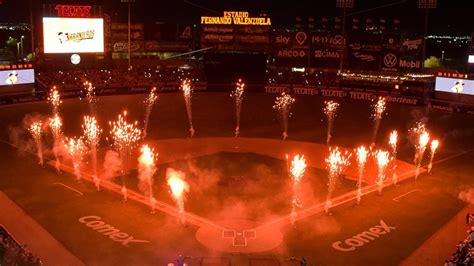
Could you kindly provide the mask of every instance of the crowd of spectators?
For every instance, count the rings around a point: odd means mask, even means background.
[[[0,265],[5,265],[28,266],[39,266],[43,264],[40,259],[36,257],[27,249],[26,245],[21,245],[10,235],[6,229],[0,226]]]
[[[155,67],[126,69],[121,68],[111,69],[89,69],[85,70],[57,71],[44,71],[37,74],[36,81],[45,89],[55,85],[65,89],[75,89],[83,87],[84,82],[89,81],[97,88],[118,87],[148,87],[152,85],[178,83],[183,79],[188,78],[195,82],[205,82],[205,76],[204,72],[201,68],[186,65],[178,67],[165,67],[159,66]]]
[[[287,84],[307,86],[314,86],[318,87],[323,86],[325,87],[330,86],[338,86],[338,76],[336,72],[320,71],[302,69],[274,68],[267,69],[265,80],[267,84]]]

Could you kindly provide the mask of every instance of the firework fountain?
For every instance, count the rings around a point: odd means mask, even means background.
[[[409,129],[410,135],[411,133],[414,137],[416,141],[419,141],[420,135],[426,132],[427,132],[425,124],[421,123],[422,122],[417,122],[415,126]],[[419,154],[418,151],[415,151],[414,156],[413,162],[416,164],[418,159]],[[415,147],[417,146],[415,143]]]
[[[28,129],[34,140],[36,147],[37,151],[37,155],[39,162],[39,164],[43,166],[43,161],[42,142],[41,138],[42,130],[42,122],[40,121],[36,121],[38,122],[33,122],[29,127]]]
[[[91,82],[87,81],[83,84],[84,86],[84,90],[86,94],[86,98],[88,102],[91,114],[95,114],[96,110],[95,104],[97,103],[97,99],[96,95],[95,88]]]
[[[374,146],[379,128],[381,119],[386,108],[386,103],[385,98],[381,97],[380,96],[375,104],[373,104],[373,109],[372,118],[374,121],[373,135],[372,136],[371,146]]]
[[[302,207],[302,204],[299,198],[299,193],[301,181],[304,175],[305,171],[307,165],[305,160],[304,155],[295,155],[291,163],[289,171],[292,180],[293,186],[293,196],[292,201],[291,220],[293,226],[296,220],[297,213],[297,209]]]
[[[54,113],[53,117],[49,118],[49,126],[51,130],[53,137],[54,143],[53,152],[55,159],[55,167],[58,173],[60,172],[60,163],[58,154],[58,150],[57,148],[61,142],[62,134],[62,121],[58,113]]]
[[[156,171],[155,161],[157,156],[154,151],[147,145],[143,145],[141,149],[141,153],[138,159],[138,168],[139,188],[144,192],[145,196],[149,196],[150,204],[152,209],[152,213],[156,212],[155,211],[156,200],[153,195],[153,188],[152,190],[153,182],[153,177]]]
[[[65,146],[71,158],[73,166],[74,174],[75,174],[78,181],[82,180],[81,179],[81,171],[80,167],[82,162],[83,156],[84,155],[86,151],[86,147],[82,138],[70,138],[65,140]]]
[[[339,104],[333,101],[325,101],[325,106],[323,110],[327,118],[327,137],[326,142],[329,146],[329,143],[332,137],[332,131],[334,119],[335,118],[337,114],[337,110],[339,106]]]
[[[295,101],[296,100],[289,95],[283,92],[280,96],[276,98],[273,108],[279,112],[282,123],[283,129],[283,140],[285,140],[288,136],[288,122],[289,118],[291,115],[291,107],[292,105]]]
[[[59,114],[59,107],[62,102],[60,95],[55,85],[50,90],[50,92],[47,98],[48,103],[51,105],[52,111],[53,116],[57,114]]]
[[[329,215],[329,209],[332,205],[331,199],[336,187],[337,182],[338,178],[342,173],[346,167],[350,165],[350,160],[351,154],[347,152],[341,153],[337,147],[334,149],[329,149],[330,155],[325,159],[328,171],[329,171],[328,176],[328,191],[327,198],[325,204],[325,212]]]
[[[144,101],[145,109],[144,126],[143,133],[143,137],[145,138],[147,134],[147,129],[152,108],[158,98],[156,91],[157,90],[156,87],[153,87],[147,97],[146,97]]]
[[[418,153],[416,162],[415,179],[416,181],[418,177],[420,172],[421,165],[426,148],[427,145],[429,141],[430,137],[429,138],[429,133],[425,131],[426,132],[422,132],[419,136],[419,140],[418,143],[416,147],[416,153]]]
[[[125,201],[127,198],[127,191],[125,179],[126,158],[132,151],[134,149],[141,137],[141,130],[138,129],[136,120],[133,124],[126,121],[127,112],[125,111],[119,115],[117,121],[109,122],[111,129],[110,133],[112,137],[114,147],[119,154],[122,161],[122,191]]]
[[[97,149],[99,144],[102,131],[98,125],[97,120],[92,116],[84,116],[83,119],[82,130],[83,128],[83,137],[87,145],[89,145],[89,149],[91,154],[92,165],[93,171],[93,180],[98,190],[100,190],[100,180],[97,173]]]
[[[367,159],[369,152],[364,146],[361,146],[356,149],[357,160],[358,166],[358,172],[357,193],[357,204],[360,204],[361,199],[362,195],[362,186],[363,178],[365,170],[365,166],[367,161]]]
[[[170,188],[171,195],[177,204],[180,216],[181,223],[184,225],[185,223],[185,214],[184,207],[185,193],[189,191],[189,186],[184,180],[185,175],[182,171],[177,171],[169,167],[166,174],[167,178],[167,183]]]
[[[242,103],[244,95],[244,90],[245,84],[240,78],[236,84],[235,90],[231,92],[230,96],[234,98],[235,102],[236,120],[235,137],[239,137],[238,136],[240,132],[240,119]]]
[[[374,155],[378,169],[378,174],[376,182],[379,194],[381,194],[383,188],[384,182],[386,175],[386,168],[390,161],[389,151],[377,150]]]
[[[188,79],[186,79],[182,81],[180,88],[183,92],[183,94],[185,101],[186,107],[189,123],[190,129],[189,129],[191,137],[193,137],[195,132],[193,125],[192,118],[192,95],[193,89],[192,91],[191,81]]]
[[[430,150],[430,161],[428,165],[428,173],[432,173],[431,172],[432,169],[434,156],[439,145],[439,141],[436,139],[435,139],[431,141]]]
[[[397,156],[397,148],[398,136],[398,132],[394,130],[390,134],[389,140],[389,144],[391,148],[392,152],[393,163],[392,164],[392,181],[394,185],[397,185],[398,177],[396,172],[397,166],[396,160]]]

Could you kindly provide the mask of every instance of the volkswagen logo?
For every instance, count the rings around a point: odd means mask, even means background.
[[[396,66],[397,62],[397,56],[395,54],[391,53],[387,54],[386,54],[383,59],[384,65],[389,68]]]

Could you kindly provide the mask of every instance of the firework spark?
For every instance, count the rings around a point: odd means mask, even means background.
[[[418,177],[420,172],[421,164],[422,163],[425,151],[430,138],[429,133],[425,131],[426,132],[422,132],[419,136],[419,140],[418,143],[416,147],[416,152],[419,154],[415,157],[417,157],[416,168],[415,176],[415,180],[417,180]]]
[[[156,87],[153,87],[148,95],[145,99],[144,102],[145,110],[144,127],[143,134],[144,138],[146,137],[147,133],[147,129],[151,112],[152,110],[153,105],[154,105],[158,98],[158,96],[156,92],[157,91]]]
[[[37,155],[39,162],[39,164],[43,166],[43,161],[42,142],[41,138],[42,130],[42,125],[43,125],[41,121],[36,121],[38,122],[33,122],[28,129],[33,138],[34,139],[37,150]]]
[[[180,216],[181,223],[185,225],[185,214],[184,207],[185,193],[189,191],[189,186],[184,180],[185,175],[182,171],[177,171],[168,167],[166,177],[167,175],[167,183],[170,189],[171,195],[176,202],[177,203]]]
[[[110,135],[112,136],[114,147],[119,154],[120,154],[120,158],[123,162],[122,167],[122,192],[124,196],[124,201],[128,200],[127,199],[127,194],[125,176],[126,163],[127,161],[125,157],[129,155],[136,146],[138,142],[141,138],[141,130],[137,127],[138,122],[132,123],[128,123],[126,120],[127,112],[125,111],[119,115],[117,121],[110,121],[109,124],[111,128]]]
[[[87,81],[85,81],[83,85],[84,86],[84,90],[86,97],[87,101],[89,105],[90,112],[93,114],[95,114],[96,110],[96,106],[97,100],[95,88],[91,82]]]
[[[292,223],[294,226],[296,219],[297,213],[297,209],[302,207],[302,204],[299,198],[299,193],[301,180],[304,175],[306,168],[306,162],[304,156],[305,155],[295,155],[291,163],[291,165],[289,171],[291,175],[293,186],[293,190],[292,209],[291,213]]]
[[[236,84],[235,90],[231,92],[230,96],[235,100],[236,121],[235,136],[237,138],[240,132],[240,118],[242,103],[244,96],[244,90],[245,84],[240,78]]]
[[[372,140],[371,145],[374,147],[381,120],[386,108],[386,101],[384,97],[379,97],[377,101],[373,106],[372,118],[374,121],[374,126]]]
[[[49,118],[49,126],[51,130],[53,136],[54,142],[53,152],[55,159],[55,167],[58,173],[59,171],[60,173],[60,163],[58,153],[56,146],[60,143],[62,135],[62,121],[58,113],[54,113],[53,117]]]
[[[379,193],[382,193],[384,182],[386,175],[385,171],[388,164],[389,164],[390,160],[389,152],[380,150],[377,150],[374,155],[378,168],[378,176],[376,182],[378,189]]]
[[[58,114],[59,112],[59,107],[62,102],[60,95],[55,85],[50,90],[50,92],[47,98],[48,103],[51,105],[53,115]]]
[[[350,160],[351,154],[348,152],[341,153],[337,147],[333,149],[329,149],[330,154],[325,160],[328,171],[328,192],[326,201],[325,205],[325,209],[326,213],[329,213],[329,209],[332,205],[331,199],[336,187],[337,182],[338,178],[346,168],[346,167],[350,165]]]
[[[81,171],[80,167],[82,162],[83,157],[86,152],[86,147],[84,142],[82,138],[69,138],[65,140],[65,146],[71,158],[73,165],[74,172],[78,181],[79,180],[81,179]]]
[[[152,213],[154,211],[155,207],[153,203],[153,192],[152,188],[153,184],[153,177],[156,171],[155,161],[157,156],[152,148],[147,145],[143,145],[141,149],[141,153],[138,159],[138,168],[139,188],[144,192],[145,196],[149,197],[152,209]]]
[[[190,79],[186,79],[182,81],[180,88],[183,92],[183,94],[185,101],[188,118],[190,129],[189,128],[191,137],[193,137],[195,132],[193,125],[192,118],[192,94],[193,92]]]
[[[328,124],[327,127],[327,139],[326,141],[328,145],[332,137],[332,132],[333,124],[334,120],[337,115],[337,110],[339,106],[340,105],[336,102],[332,101],[325,101],[325,106],[323,110],[325,115],[326,115]]]
[[[83,128],[83,137],[85,142],[89,147],[91,153],[91,157],[93,169],[93,179],[96,186],[99,191],[100,189],[100,180],[97,174],[97,149],[100,141],[100,137],[102,133],[102,129],[98,125],[97,120],[92,116],[84,116],[83,119],[82,130]]]
[[[430,161],[428,167],[428,173],[432,173],[431,172],[432,169],[434,156],[439,145],[439,141],[437,139],[433,139],[431,142],[430,149]]]
[[[273,108],[279,112],[283,128],[283,139],[285,140],[288,136],[288,122],[289,118],[291,115],[291,107],[292,105],[295,101],[296,100],[289,95],[283,92],[280,97],[276,97],[276,99]]]
[[[122,155],[126,154],[131,152],[133,148],[135,148],[138,142],[141,138],[141,130],[139,130],[137,126],[138,122],[130,123],[126,121],[127,111],[125,111],[119,115],[117,121],[109,122],[111,129],[110,133],[114,142],[114,146],[117,151]]]
[[[397,183],[398,177],[396,172],[397,166],[396,157],[397,159],[397,148],[398,136],[398,132],[395,130],[393,130],[390,134],[389,140],[389,144],[391,148],[392,152],[393,163],[392,164],[392,181],[395,186]]]
[[[357,204],[360,204],[361,199],[362,195],[362,184],[365,170],[365,166],[367,161],[367,159],[369,152],[364,146],[361,146],[356,149],[356,153],[358,166],[358,176],[357,189],[358,187],[357,194]]]

